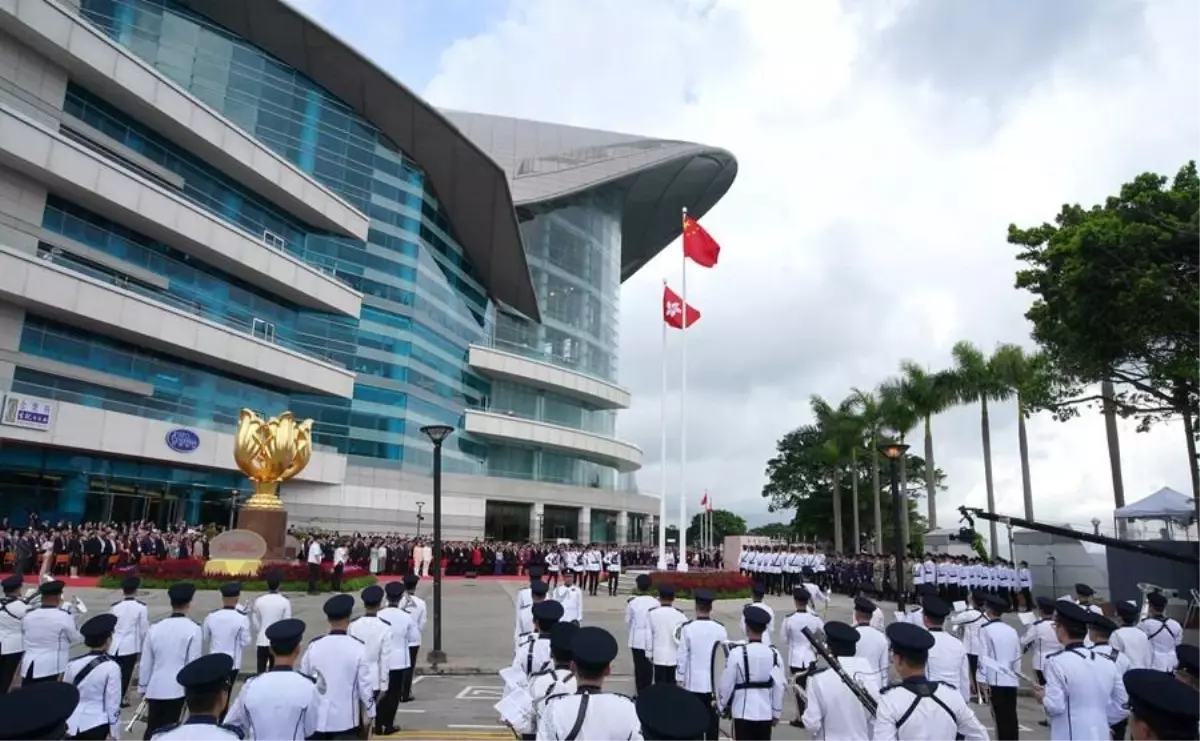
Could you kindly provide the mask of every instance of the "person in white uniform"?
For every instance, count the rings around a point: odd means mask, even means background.
[[[619,549],[613,547],[605,554],[604,559],[605,569],[607,573],[608,596],[616,596],[619,591],[619,583],[621,572],[621,553]]]
[[[0,726],[0,739],[10,740],[45,739],[63,739],[67,733],[67,722],[79,701],[79,692],[73,685],[59,682],[46,682],[21,687],[9,693],[0,693],[0,718],[4,719]]]
[[[696,617],[682,624],[679,631],[676,681],[682,688],[696,696],[709,710],[709,724],[704,735],[699,738],[717,741],[719,732],[719,719],[716,712],[712,683],[712,654],[717,643],[730,640],[723,624],[713,619],[711,614],[716,595],[711,589],[697,589],[694,595]]]
[[[526,741],[535,740],[540,718],[548,700],[553,696],[574,694],[578,688],[574,673],[571,668],[573,639],[580,626],[574,623],[557,623],[551,631],[550,642],[553,665],[542,671],[534,673],[529,680],[527,690],[530,700],[530,712],[523,722],[512,727]]]
[[[143,644],[150,630],[147,604],[136,597],[140,584],[140,578],[131,575],[122,581],[123,598],[111,604],[110,613],[118,617],[109,651],[120,668],[121,674],[121,689],[122,707],[128,706],[125,700],[133,675],[133,670],[140,656]]]
[[[982,690],[988,694],[996,730],[996,738],[1002,741],[1013,741],[1018,738],[1017,693],[1022,650],[1019,636],[1014,628],[1001,618],[1009,606],[1006,598],[997,594],[989,594],[985,599],[985,612],[987,620],[980,629],[979,664],[976,679]]]
[[[678,645],[676,632],[687,620],[687,616],[674,605],[675,589],[672,584],[663,583],[658,586],[659,605],[650,610],[647,617],[650,630],[650,649],[647,655],[653,666],[653,683],[676,683]]]
[[[552,600],[547,600],[536,604],[532,607],[536,632],[529,634],[516,648],[511,666],[524,674],[526,686],[530,676],[552,666],[550,642],[551,631],[562,619],[564,615],[562,604]]]
[[[416,635],[418,639],[414,644],[410,638],[409,650],[410,666],[405,672],[404,683],[401,689],[401,703],[413,702],[413,691],[414,670],[421,643],[419,639],[426,626],[427,620],[427,609],[425,601],[416,594],[420,579],[416,574],[410,573],[405,575],[403,580],[405,591],[398,605],[403,610],[409,614],[417,628]]]
[[[581,623],[582,613],[583,592],[576,583],[578,576],[583,571],[569,570],[563,573],[564,583],[554,589],[551,599],[560,603],[564,609],[563,621]]]
[[[1122,680],[1129,700],[1130,712],[1130,738],[1140,741],[1144,739],[1196,739],[1197,722],[1200,717],[1200,695],[1195,688],[1174,680],[1169,674],[1149,669],[1134,669],[1127,673]]]
[[[324,551],[321,541],[319,537],[314,536],[309,544],[307,551],[308,589],[308,594],[311,596],[319,594],[318,583],[322,561],[324,557]]]
[[[1060,650],[1062,647],[1058,640],[1054,619],[1055,605],[1054,600],[1044,596],[1036,599],[1038,615],[1037,619],[1027,627],[1025,634],[1021,638],[1021,644],[1022,652],[1033,651],[1032,664],[1038,683],[1045,685],[1043,667],[1046,657]]]
[[[627,600],[625,618],[634,671],[635,689],[639,693],[653,683],[653,666],[647,655],[651,647],[651,637],[648,617],[649,611],[659,604],[658,600],[650,594],[651,580],[648,574],[639,574],[635,581],[637,592]]]
[[[1139,627],[1140,608],[1132,601],[1121,601],[1116,604],[1115,609],[1122,625],[1110,636],[1110,644],[1127,656],[1133,669],[1152,669],[1153,659],[1153,650],[1147,634]]]
[[[718,708],[733,719],[733,737],[740,740],[770,739],[773,728],[782,716],[784,694],[787,683],[782,660],[776,650],[765,643],[764,636],[772,616],[757,604],[750,604],[743,609],[742,619],[745,626],[748,643],[731,648],[719,683]]]
[[[855,655],[865,659],[874,673],[871,678],[864,678],[864,683],[873,685],[877,691],[888,683],[889,675],[889,662],[888,641],[884,634],[870,625],[872,613],[877,609],[875,604],[868,599],[860,597],[855,599],[854,606],[855,627],[861,637],[855,648]]]
[[[806,686],[807,700],[801,720],[813,739],[842,739],[846,741],[869,741],[872,719],[870,712],[839,676],[826,666],[810,672]],[[847,676],[858,683],[878,702],[881,688],[873,681],[876,671],[866,660],[855,655],[856,645],[861,636],[855,628],[843,622],[831,621],[824,626],[827,648],[837,659]]]
[[[244,738],[244,732],[238,727],[222,724],[218,720],[227,708],[230,696],[229,675],[234,670],[233,659],[226,653],[212,653],[194,660],[182,668],[173,679],[184,688],[188,713],[186,721],[172,724],[157,731],[152,737],[156,741],[213,741],[238,740]]]
[[[23,684],[33,684],[39,682],[57,681],[66,666],[71,646],[82,641],[72,614],[61,606],[61,597],[64,585],[63,581],[51,581],[40,584],[41,606],[26,613],[22,619],[24,647],[22,666]]]
[[[368,680],[376,704],[389,687],[393,645],[391,629],[391,625],[379,615],[384,596],[384,589],[377,585],[371,585],[363,589],[360,596],[364,607],[364,614],[351,620],[348,629],[348,634],[364,643],[363,660],[368,669]],[[376,712],[376,732],[378,734],[382,720]]]
[[[532,605],[547,598],[549,589],[547,583],[541,580],[542,571],[536,567],[531,567],[529,572],[530,584],[518,591],[515,601],[516,612],[515,617],[514,646],[520,643],[524,637],[533,631]]]
[[[804,633],[804,629],[808,628],[814,636],[823,632],[824,623],[821,618],[809,610],[810,592],[804,587],[793,590],[793,597],[796,609],[783,620],[780,630],[781,642],[788,646],[788,671],[791,676],[799,675],[797,681],[802,689],[806,689],[809,674],[818,656]],[[789,723],[795,727],[803,727],[802,719],[805,709],[805,700],[797,694],[797,716]]]
[[[380,619],[387,622],[391,630],[392,646],[387,690],[379,701],[377,721],[378,735],[390,735],[398,730],[394,722],[406,676],[413,669],[408,647],[413,643],[420,644],[420,634],[416,624],[411,615],[399,607],[404,591],[403,583],[397,582],[389,582],[384,589],[388,605],[379,612]]]
[[[711,711],[696,696],[677,686],[665,684],[651,686],[637,696],[636,710],[642,729],[642,736],[648,740],[656,739],[685,741],[702,738],[708,728],[706,715]]]
[[[619,651],[618,643],[612,635],[602,628],[589,626],[577,629],[571,645],[572,661],[577,687],[575,694],[552,695],[546,702],[540,717],[536,738],[542,741],[573,741],[577,739],[626,739],[637,741],[642,739],[641,726],[633,700],[623,695],[603,691],[603,684]]]
[[[944,624],[953,607],[941,597],[932,596],[924,598],[923,607],[923,625],[934,637],[935,643],[928,653],[926,669],[926,677],[931,681],[936,681],[957,688],[965,701],[969,703],[971,694],[968,663],[964,646],[960,640],[944,631]]]
[[[1128,657],[1109,644],[1111,635],[1116,629],[1116,623],[1102,614],[1091,613],[1089,617],[1088,629],[1092,652],[1095,657],[1106,659],[1115,665],[1118,678],[1133,668]],[[1118,708],[1110,710],[1110,728],[1113,739],[1125,739],[1128,716],[1129,715],[1126,703],[1122,703]]]
[[[1148,617],[1140,623],[1140,627],[1146,634],[1152,649],[1152,668],[1159,671],[1173,672],[1176,664],[1175,648],[1182,642],[1182,628],[1178,622],[1164,614],[1167,604],[1167,597],[1160,592],[1154,592],[1145,597],[1148,604]],[[27,630],[26,644],[28,649],[28,628]]]
[[[1087,633],[1088,611],[1080,605],[1068,600],[1059,600],[1056,604],[1056,623],[1058,638],[1065,648],[1047,657],[1043,667],[1046,685],[1034,689],[1035,698],[1042,703],[1049,720],[1051,740],[1056,741],[1110,738],[1110,717],[1116,720],[1126,700],[1124,687],[1113,663],[1099,659],[1082,643]]]
[[[271,669],[247,680],[225,718],[225,725],[242,729],[246,734],[258,739],[303,741],[317,733],[321,695],[314,678],[296,671],[305,624],[301,620],[287,618],[273,622],[266,630],[269,651],[272,655]]]
[[[749,606],[754,606],[759,608],[766,612],[769,618],[766,630],[762,634],[761,639],[764,644],[769,647],[773,645],[773,639],[772,634],[774,630],[774,610],[768,604],[763,601],[767,590],[765,586],[761,583],[756,582],[752,586],[752,601]],[[741,625],[743,633],[748,637],[746,630],[745,620],[742,618]]]
[[[0,599],[0,696],[8,691],[21,664],[24,652],[23,627],[22,622],[27,610],[27,603],[18,595],[24,581],[20,575],[10,575],[0,582],[4,594]]]
[[[249,617],[239,609],[238,601],[241,593],[241,585],[237,582],[229,582],[221,586],[222,606],[212,611],[206,616],[202,625],[202,639],[208,647],[208,653],[224,653],[230,656],[234,666],[230,678],[230,689],[234,686],[245,648],[251,643],[251,633]]]
[[[68,664],[62,680],[76,687],[79,692],[79,702],[67,723],[67,729],[72,738],[81,741],[112,739],[120,739],[121,691],[121,669],[107,652],[118,618],[114,615],[106,613],[94,616],[81,626],[80,632],[89,651]]]
[[[279,574],[274,572],[267,575],[266,582],[268,592],[255,599],[251,611],[251,626],[256,635],[256,674],[262,674],[272,666],[273,655],[270,649],[270,642],[266,634],[267,629],[275,623],[292,617],[292,608],[290,600],[279,592],[281,578]]]
[[[149,739],[162,728],[179,722],[185,705],[185,688],[176,678],[184,667],[201,656],[203,641],[201,626],[187,616],[195,591],[194,585],[187,583],[176,583],[167,590],[172,612],[168,617],[154,623],[147,634],[139,666],[138,691],[147,701],[147,718],[144,739]]]
[[[323,606],[330,628],[329,633],[312,639],[302,658],[300,671],[314,679],[321,698],[317,731],[327,738],[355,738],[376,717],[376,709],[368,662],[362,641],[349,635],[348,629],[355,598],[347,594],[339,594],[328,599]]]
[[[987,732],[958,690],[928,679],[925,674],[928,653],[935,643],[933,635],[921,627],[905,622],[897,622],[888,626],[886,633],[892,653],[892,666],[902,681],[885,688],[881,693],[872,732],[873,741],[943,741],[960,736],[967,741],[988,741]]]

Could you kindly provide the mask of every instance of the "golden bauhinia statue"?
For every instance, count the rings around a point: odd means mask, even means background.
[[[239,468],[254,484],[254,495],[243,505],[243,509],[264,510],[282,510],[284,506],[278,495],[279,483],[290,479],[300,473],[308,464],[312,453],[312,418],[299,422],[290,411],[265,420],[250,409],[243,409],[240,413],[234,448],[234,458]]]

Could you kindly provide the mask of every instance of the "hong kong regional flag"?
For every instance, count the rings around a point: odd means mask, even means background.
[[[685,216],[683,220],[683,248],[685,256],[701,266],[711,268],[717,264],[721,247],[695,219]]]
[[[664,285],[663,304],[663,318],[668,326],[678,329],[683,329],[685,325],[685,305],[682,299],[668,287]],[[699,311],[690,305],[686,305],[686,326],[690,328],[700,319],[701,315]]]

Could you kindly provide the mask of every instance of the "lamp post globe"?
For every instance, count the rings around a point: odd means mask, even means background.
[[[454,432],[454,428],[448,425],[428,425],[419,429],[430,439],[433,445],[433,543],[432,548],[433,598],[433,646],[428,655],[428,661],[434,668],[446,664],[447,658],[442,648],[442,537],[441,528],[442,446],[445,440]]]
[[[893,516],[893,551],[894,561],[893,572],[897,598],[897,611],[903,613],[905,609],[905,590],[904,586],[905,574],[904,562],[905,546],[902,533],[902,502],[899,486],[899,465],[909,447],[905,443],[889,442],[879,446],[879,451],[889,460],[889,474]]]

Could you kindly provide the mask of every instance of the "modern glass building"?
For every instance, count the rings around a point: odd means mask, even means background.
[[[627,542],[646,538],[659,500],[628,485],[642,452],[618,434],[617,415],[631,400],[617,380],[620,283],[677,236],[681,206],[701,216],[725,194],[737,171],[733,156],[713,147],[474,114],[437,111],[325,30],[279,0],[22,0],[0,3],[0,491],[6,513],[18,524],[31,509],[46,519],[230,521],[248,489],[232,462],[232,432],[240,408],[312,418],[318,447],[309,468],[282,491],[293,524],[363,531],[418,531],[429,512],[431,446],[418,430],[428,423],[451,424],[457,431],[446,443],[443,515],[448,537],[553,538]]]

